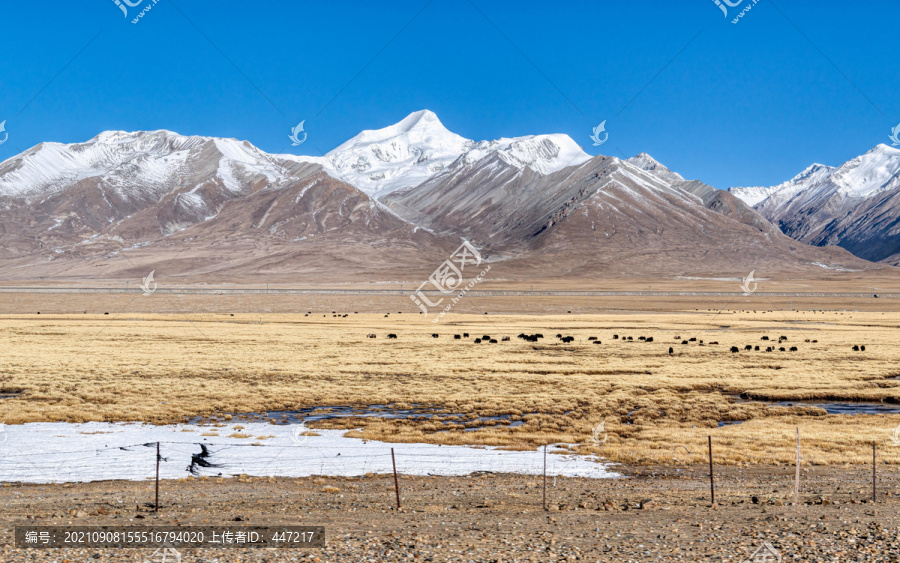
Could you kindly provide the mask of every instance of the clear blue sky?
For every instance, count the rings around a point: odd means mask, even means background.
[[[267,151],[320,155],[363,129],[384,127],[423,107],[435,111],[449,129],[474,140],[559,131],[570,135],[592,154],[631,155],[646,151],[674,170],[721,188],[733,185],[768,185],[784,181],[814,161],[835,165],[888,141],[889,130],[900,121],[900,66],[898,62],[900,3],[893,1],[808,3],[760,0],[737,25],[729,22],[747,0],[726,19],[712,0],[620,2],[473,1],[428,0],[379,2],[243,1],[159,0],[137,25],[129,20],[154,0],[145,0],[125,17],[113,0],[48,1],[0,4],[0,121],[6,120],[10,139],[0,147],[1,160],[43,141],[80,142],[104,130],[169,129],[180,133],[242,138]],[[305,118],[309,141],[294,151],[287,138],[291,127]],[[607,119],[608,143],[594,148],[588,137],[592,126]]]

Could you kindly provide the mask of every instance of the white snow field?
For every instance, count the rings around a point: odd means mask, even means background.
[[[392,472],[391,447],[395,451],[398,473],[410,475],[462,476],[478,472],[510,473],[538,475],[543,473],[543,451],[509,451],[486,447],[452,446],[366,441],[345,436],[353,430],[314,430],[315,436],[303,436],[303,425],[276,425],[258,422],[240,424],[240,431],[233,422],[219,429],[210,426],[88,422],[83,424],[63,423],[33,423],[0,427],[0,482],[53,483],[153,479],[156,466],[156,441],[161,443],[160,479],[187,478],[193,455],[202,454],[201,443],[209,454],[205,459],[210,468],[194,464],[195,475],[231,477],[236,475],[299,477],[318,475],[349,477]],[[599,458],[559,453],[561,449],[550,446],[547,457],[547,475],[595,478],[620,478]],[[251,436],[247,438],[229,437],[236,432]],[[216,431],[221,436],[201,436]],[[272,436],[267,439],[256,439],[260,436]]]

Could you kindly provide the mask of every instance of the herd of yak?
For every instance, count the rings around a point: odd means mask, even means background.
[[[763,351],[760,345],[745,345],[743,351],[783,352],[787,351],[794,352],[798,351],[797,346],[792,346],[787,349],[783,346],[766,346]],[[474,343],[497,343],[501,341],[509,341],[511,337],[505,336],[498,340],[488,335],[474,338]],[[543,338],[543,334],[538,333],[532,334],[520,333],[517,338],[534,343]],[[703,340],[698,340],[695,336],[682,341],[680,336],[675,336],[675,340],[681,340],[681,345],[687,345],[695,341],[701,346],[706,345]],[[575,337],[557,334],[556,338],[562,343],[567,344],[575,341]],[[454,340],[469,339],[469,333],[453,334]],[[653,342],[653,337],[638,336],[637,340],[648,343]],[[866,351],[865,345],[853,345],[852,351]],[[592,336],[586,339],[594,344],[603,344],[597,337]],[[627,342],[633,342],[635,337],[622,335],[621,340]],[[731,346],[730,353],[738,353],[742,350],[737,346]],[[777,341],[779,345],[788,340],[787,336],[780,336]],[[397,334],[389,333],[386,338],[397,339]],[[805,343],[817,343],[818,340],[805,339]],[[669,346],[668,351],[670,355],[674,354],[674,348]],[[761,341],[770,341],[769,336],[762,336]],[[707,345],[718,345],[718,341],[710,341]],[[376,334],[369,333],[367,338],[376,338]],[[613,340],[619,340],[620,336],[614,333]],[[432,333],[432,338],[439,338],[440,334]]]

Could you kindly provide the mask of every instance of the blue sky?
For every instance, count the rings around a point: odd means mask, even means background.
[[[266,151],[321,155],[362,129],[384,127],[421,108],[433,109],[449,129],[471,139],[488,139],[537,133],[568,133],[590,153],[629,156],[645,151],[676,171],[718,187],[779,184],[815,161],[835,165],[888,141],[889,130],[900,121],[900,74],[897,62],[899,3],[884,1],[807,3],[761,0],[735,25],[729,20],[754,0],[745,0],[725,18],[712,0],[623,2],[453,1],[331,2],[159,0],[136,25],[129,21],[154,0],[145,0],[125,17],[113,0],[6,2],[0,6],[0,121],[7,120],[8,141],[0,147],[3,160],[42,141],[81,142],[104,130],[170,129],[179,133],[244,138]],[[307,142],[294,150],[286,137],[298,121],[306,120]],[[588,134],[603,119],[611,136],[605,146],[592,147]]]

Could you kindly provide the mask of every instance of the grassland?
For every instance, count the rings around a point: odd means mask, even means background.
[[[864,463],[871,460],[871,442],[880,444],[883,462],[898,463],[899,447],[893,448],[892,429],[900,425],[900,416],[830,415],[812,406],[769,407],[760,400],[900,402],[900,314],[875,312],[721,311],[693,310],[675,313],[516,315],[450,314],[437,326],[413,314],[246,314],[133,314],[91,315],[12,314],[0,316],[0,394],[16,394],[0,401],[0,421],[11,424],[41,421],[181,421],[191,417],[342,405],[384,405],[417,411],[421,416],[402,419],[355,418],[324,421],[310,426],[362,428],[359,437],[395,441],[492,445],[522,449],[557,442],[571,443],[573,451],[597,453],[617,463],[683,465],[705,461],[707,435],[713,436],[718,462],[737,465],[793,463],[796,428],[800,427],[805,464]],[[797,346],[797,352],[743,351],[747,345]],[[591,440],[592,430],[603,421],[605,441],[600,447]],[[508,342],[474,344],[474,337],[512,337]],[[533,344],[515,337],[520,333],[541,333],[546,337]],[[563,345],[554,335],[573,335],[573,343]],[[865,352],[853,352],[853,344],[866,346]],[[742,401],[740,394],[748,394],[757,401]],[[504,418],[479,422],[485,416]],[[456,341],[453,334],[471,335]]]

